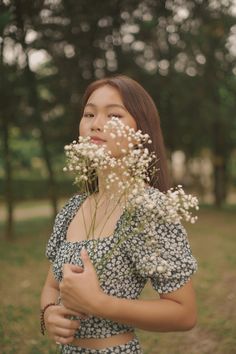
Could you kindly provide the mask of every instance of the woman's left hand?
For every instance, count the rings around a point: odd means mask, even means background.
[[[95,269],[90,259],[86,249],[81,249],[81,259],[85,268],[70,264],[65,264],[63,268],[63,279],[60,285],[60,294],[63,305],[67,308],[76,311],[81,312],[85,314],[95,314],[97,305],[99,301],[105,294],[101,288],[99,282]]]

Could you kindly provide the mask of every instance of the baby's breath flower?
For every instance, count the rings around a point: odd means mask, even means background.
[[[163,273],[165,270],[165,268],[161,265],[157,267],[157,272],[159,273]]]
[[[79,137],[78,141],[74,141],[70,144],[65,146],[65,152],[67,159],[67,166],[62,169],[66,172],[73,172],[75,175],[75,183],[79,185],[83,192],[87,192],[87,186],[88,182],[93,182],[97,177],[97,171],[107,170],[105,184],[111,199],[115,199],[112,189],[112,185],[117,185],[120,193],[126,200],[125,206],[121,207],[131,214],[135,210],[138,216],[138,226],[133,226],[133,232],[141,232],[147,235],[147,245],[150,249],[150,257],[143,259],[143,270],[145,269],[150,276],[156,272],[166,277],[171,275],[170,269],[165,260],[160,257],[159,245],[156,240],[156,225],[161,222],[166,223],[179,223],[182,219],[191,223],[196,223],[197,217],[192,215],[192,209],[199,210],[197,197],[185,194],[181,185],[178,185],[176,189],[172,188],[165,193],[159,192],[153,195],[148,194],[146,188],[146,183],[150,181],[149,171],[151,166],[157,159],[154,153],[150,153],[145,144],[151,144],[152,142],[148,134],[143,134],[140,130],[136,131],[132,128],[125,125],[118,118],[114,117],[104,126],[104,132],[108,132],[116,145],[120,150],[121,154],[119,158],[115,158],[105,147],[92,143],[90,137]],[[124,140],[128,143],[125,148],[121,148]],[[129,233],[124,237],[133,237]]]

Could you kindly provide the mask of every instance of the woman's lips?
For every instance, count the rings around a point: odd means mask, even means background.
[[[95,144],[101,144],[105,143],[105,140],[101,139],[97,137],[93,137],[92,135],[91,140],[91,142]]]

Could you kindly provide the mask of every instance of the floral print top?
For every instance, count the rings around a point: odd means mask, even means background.
[[[46,249],[46,255],[52,263],[54,276],[59,283],[62,279],[62,268],[65,263],[71,263],[83,266],[79,255],[82,247],[86,248],[99,276],[101,288],[108,294],[121,298],[138,299],[146,283],[150,279],[152,286],[159,294],[173,292],[186,283],[197,268],[196,259],[192,256],[185,229],[181,224],[156,223],[155,228],[154,242],[158,243],[158,252],[153,252],[153,243],[147,242],[145,232],[136,232],[140,213],[143,209],[131,214],[124,211],[117,223],[113,235],[105,238],[84,240],[76,242],[71,242],[66,240],[67,229],[74,216],[87,196],[83,193],[72,197],[56,216],[54,227]],[[75,336],[79,338],[103,338],[133,330],[132,327],[99,317],[90,316],[89,318],[81,320],[81,325]],[[149,193],[156,195],[159,191],[152,187],[148,187]]]

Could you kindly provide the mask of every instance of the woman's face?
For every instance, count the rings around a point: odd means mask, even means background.
[[[104,125],[113,117],[119,118],[123,124],[137,131],[137,125],[133,116],[128,112],[123,103],[119,91],[109,85],[105,85],[95,90],[90,96],[84,109],[83,116],[80,123],[79,132],[80,136],[90,136],[92,142],[98,145],[104,145],[111,152],[112,156],[117,157],[121,156],[121,149],[127,149],[128,140],[124,138],[119,138],[119,147],[116,143],[118,138],[112,138],[109,131],[104,132]]]

